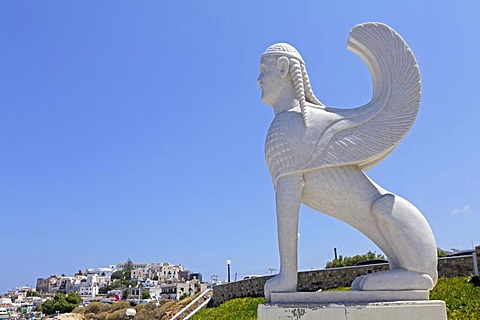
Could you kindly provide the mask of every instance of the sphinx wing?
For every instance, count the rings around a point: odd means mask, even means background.
[[[347,48],[357,54],[367,65],[372,76],[373,84],[373,93],[372,100],[367,104],[359,108],[347,110],[331,109],[325,110],[339,115],[341,120],[335,122],[320,136],[314,149],[303,169],[326,167],[341,165],[356,165],[363,169],[367,169],[375,165],[388,155],[400,142],[406,135],[412,126],[418,112],[421,94],[420,73],[414,55],[405,42],[392,28],[380,23],[364,23],[356,26],[351,30],[347,44]]]

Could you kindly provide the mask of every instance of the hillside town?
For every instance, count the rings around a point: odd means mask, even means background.
[[[208,284],[202,281],[202,277],[200,273],[185,269],[182,265],[175,265],[167,262],[159,263],[145,263],[128,261],[105,267],[91,268],[80,270],[72,276],[64,275],[54,275],[44,278],[37,278],[35,287],[24,286],[13,289],[0,295],[0,319],[41,319],[44,315],[38,308],[43,302],[53,299],[57,293],[69,294],[76,293],[81,297],[80,305],[84,306],[95,300],[105,303],[110,303],[120,300],[125,300],[133,304],[143,304],[151,301],[170,300],[180,300],[194,295],[207,289]]]

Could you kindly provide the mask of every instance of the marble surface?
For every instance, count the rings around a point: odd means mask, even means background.
[[[429,290],[388,291],[355,291],[338,291],[316,292],[301,292],[279,293],[271,293],[271,303],[283,304],[287,303],[325,304],[328,303],[363,303],[382,302],[405,301],[415,301],[428,300],[429,296]]]
[[[285,43],[278,43],[268,47],[260,59],[260,73],[257,80],[261,91],[261,100],[273,108],[275,117],[269,128],[265,144],[265,156],[276,195],[277,226],[280,257],[280,273],[265,284],[265,296],[269,302],[273,292],[295,292],[297,287],[297,253],[298,215],[301,204],[345,222],[359,230],[376,244],[388,258],[392,270],[358,277],[353,284],[351,289],[361,291],[384,291],[431,290],[437,281],[437,247],[431,230],[425,218],[417,208],[406,200],[384,189],[371,180],[363,171],[377,164],[392,152],[406,135],[412,126],[419,108],[421,92],[419,68],[412,52],[400,35],[384,23],[366,23],[355,26],[350,32],[346,48],[357,54],[367,65],[372,76],[373,90],[371,102],[354,109],[336,109],[325,106],[314,94],[303,58],[293,46]]]
[[[300,320],[330,320],[334,319],[353,320],[447,320],[446,308],[444,301],[402,301],[398,302],[389,302],[358,304],[335,304],[313,305],[289,304],[260,304],[258,307],[258,320],[289,320],[293,319]]]

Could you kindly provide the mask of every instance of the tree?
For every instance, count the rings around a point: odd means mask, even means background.
[[[82,301],[82,300],[81,296],[78,293],[72,292],[71,293],[70,292],[66,298],[66,301],[70,303],[75,304],[78,306]]]
[[[111,277],[112,281],[114,279],[123,279],[124,273],[122,270],[118,270],[112,273]]]
[[[142,299],[150,299],[151,296],[150,295],[149,291],[145,290],[142,292]]]
[[[41,304],[41,308],[42,312],[46,314],[53,314],[57,312],[62,313],[70,312],[78,306],[81,301],[81,299],[79,295],[75,293],[71,293],[67,296],[62,293],[57,293],[52,300],[48,300]]]
[[[384,260],[385,256],[382,254],[377,254],[374,252],[368,251],[366,254],[362,255],[356,255],[352,257],[345,256],[339,255],[338,259],[333,259],[332,261],[328,261],[326,265],[326,268],[333,268],[340,267],[353,266],[357,263],[363,261],[378,259],[380,259]]]
[[[437,256],[440,257],[446,257],[448,254],[448,252],[438,247],[437,248]]]
[[[130,258],[128,258],[126,263],[125,266],[123,273],[124,273],[123,278],[123,279],[130,280],[131,280],[131,272],[133,269],[133,263]]]
[[[135,282],[123,279],[119,279],[121,280],[117,280],[111,283],[107,286],[105,286],[99,289],[99,293],[101,294],[105,294],[109,291],[114,289],[127,288],[130,286],[135,286],[136,284]]]
[[[127,300],[129,296],[129,290],[127,289],[125,289],[122,294],[122,300]]]
[[[37,291],[29,290],[26,293],[26,297],[31,297],[40,296],[40,295]]]

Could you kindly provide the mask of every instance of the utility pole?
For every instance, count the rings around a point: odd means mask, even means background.
[[[272,268],[268,268],[268,271],[269,269],[271,276],[275,270],[276,272],[276,269]]]

